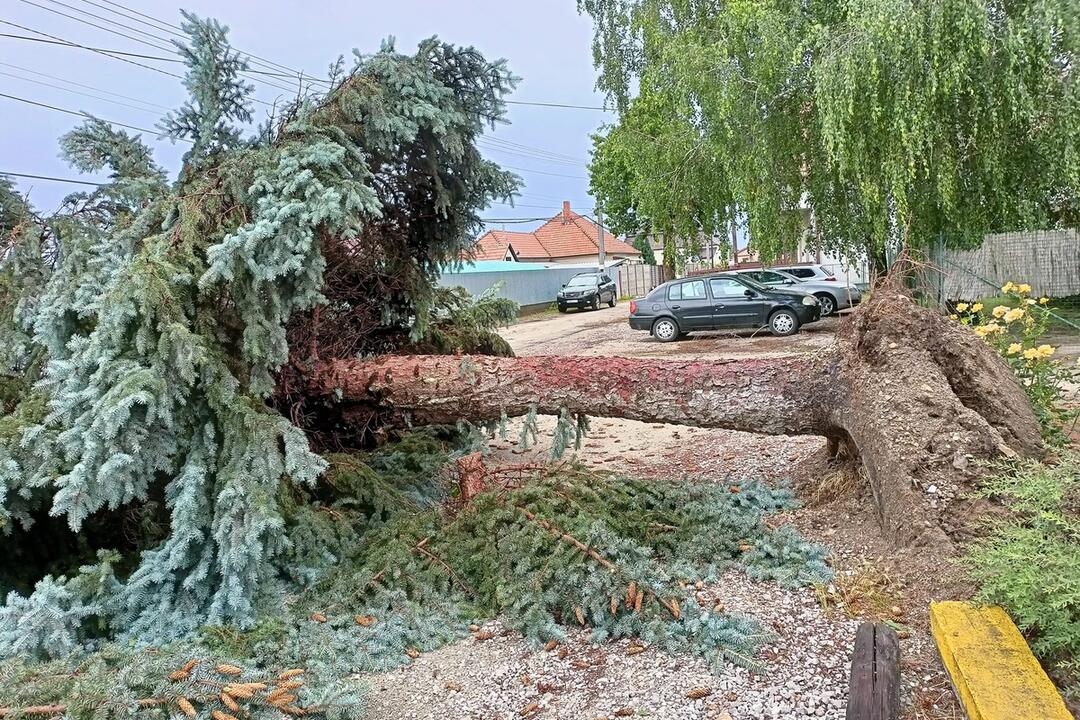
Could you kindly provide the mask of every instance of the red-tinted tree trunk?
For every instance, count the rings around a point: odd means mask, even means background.
[[[348,413],[378,414],[381,422],[401,425],[479,422],[536,411],[545,414],[572,413],[775,434],[814,434],[829,438],[832,446],[860,459],[869,479],[884,530],[904,542],[943,541],[945,531],[964,530],[947,511],[964,502],[976,479],[978,462],[1002,455],[1037,454],[1041,449],[1037,422],[1025,396],[1006,364],[971,332],[917,305],[896,289],[881,289],[842,329],[833,348],[815,354],[734,362],[582,357],[389,356],[373,360],[338,361],[321,366],[313,378],[313,390],[342,404]]]

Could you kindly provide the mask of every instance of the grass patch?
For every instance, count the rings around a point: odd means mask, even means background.
[[[863,618],[885,622],[902,635],[909,629],[900,623],[903,619],[903,599],[901,591],[884,566],[868,559],[856,565],[835,568],[832,583],[815,585],[815,591],[819,604],[826,610],[838,610],[853,618]]]

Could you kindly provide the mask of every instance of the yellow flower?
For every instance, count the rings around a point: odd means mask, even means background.
[[[1012,355],[1019,353],[1022,349],[1022,345],[1019,343],[1013,343],[1008,346],[1007,354]]]
[[[970,308],[971,312],[976,313],[983,309],[983,307],[984,307],[982,303],[975,303]]]
[[[987,324],[978,326],[974,328],[974,332],[981,337],[985,337],[990,334],[1001,331],[1002,327],[992,322]]]
[[[1041,358],[1042,357],[1048,357],[1052,356],[1055,352],[1055,348],[1053,346],[1046,344],[1038,346],[1037,350]]]
[[[951,314],[949,317],[950,319],[955,321],[958,320],[958,316],[955,314]]]
[[[1026,294],[1031,292],[1031,285],[1024,283],[1015,287],[1016,291],[1021,294]]]
[[[1039,351],[1034,348],[1029,348],[1023,352],[1023,356],[1025,359],[1033,361],[1039,358]]]
[[[956,306],[956,310],[959,312],[963,312],[967,310],[970,306],[966,303],[958,303]]]
[[[1010,309],[1009,307],[1002,305],[998,305],[993,309],[992,313],[995,318],[1000,318],[1004,316]]]
[[[1003,293],[1007,293],[1013,290],[1014,286],[1013,282],[1010,281],[1000,288]]]
[[[1040,305],[1047,305],[1049,301],[1049,297],[1041,297],[1038,301]]]
[[[1010,323],[1021,318],[1024,314],[1024,310],[1020,308],[1016,308],[1006,312],[1003,317],[1003,318],[1006,323]]]
[[[1030,305],[1034,305],[1036,304],[1036,300],[1031,298],[1027,298],[1025,301],[1025,304]]]

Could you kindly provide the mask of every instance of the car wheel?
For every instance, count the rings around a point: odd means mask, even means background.
[[[778,336],[787,336],[798,332],[800,325],[799,321],[794,312],[784,309],[780,309],[773,313],[769,319],[769,328],[772,334]]]
[[[616,305],[617,300],[615,292],[613,291],[610,296],[608,303],[609,307],[615,307]]]
[[[653,324],[652,331],[653,336],[661,342],[671,342],[675,340],[679,337],[680,333],[677,323],[671,318],[660,318]]]
[[[595,311],[599,309],[600,305],[600,300],[599,295],[595,295],[592,300],[591,309]]]
[[[827,293],[821,293],[816,295],[821,307],[820,313],[822,318],[830,316],[836,312],[837,304],[834,298]]]
[[[561,306],[558,306],[558,312],[561,313],[566,313],[568,309],[564,306],[559,305]]]

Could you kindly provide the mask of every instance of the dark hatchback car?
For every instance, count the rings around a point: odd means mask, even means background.
[[[802,325],[820,319],[820,305],[814,295],[796,289],[764,286],[744,276],[725,273],[670,281],[658,286],[645,297],[631,302],[629,321],[631,328],[650,332],[660,342],[669,342],[691,332],[703,330],[768,327],[774,335],[783,336],[796,333]]]
[[[599,309],[601,303],[605,302],[611,307],[615,306],[617,299],[617,290],[615,282],[608,276],[602,273],[579,273],[571,278],[567,283],[563,285],[557,296],[557,304],[559,312],[565,312],[571,307],[583,309],[587,307],[594,310]]]

